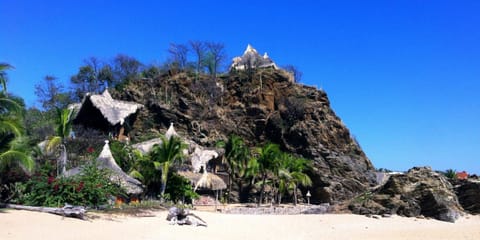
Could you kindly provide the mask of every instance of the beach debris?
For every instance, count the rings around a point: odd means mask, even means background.
[[[203,226],[207,227],[207,223],[202,219],[198,216],[192,213],[190,213],[188,209],[184,209],[175,207],[171,207],[167,216],[166,221],[170,221],[170,225],[188,225],[199,226]]]
[[[69,204],[65,204],[65,206],[61,208],[46,207],[28,206],[13,204],[2,204],[4,205],[0,205],[0,207],[9,208],[19,210],[35,211],[40,212],[49,213],[63,216],[64,217],[78,218],[79,219],[85,220],[85,216],[86,210],[83,206],[74,206]]]

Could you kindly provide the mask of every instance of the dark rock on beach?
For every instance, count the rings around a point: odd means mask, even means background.
[[[399,174],[391,175],[384,185],[371,192],[359,196],[352,201],[349,207],[352,212],[359,214],[397,214],[403,216],[412,217],[423,216],[449,222],[454,222],[463,212],[462,208],[451,184],[442,174],[433,171],[428,167],[416,167],[411,169],[406,174]]]
[[[458,197],[460,203],[466,212],[473,214],[480,214],[480,181],[472,179],[470,180],[456,180],[452,181],[455,187],[455,191]]]

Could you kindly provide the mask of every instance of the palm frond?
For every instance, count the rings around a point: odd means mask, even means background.
[[[0,133],[5,134],[12,134],[18,137],[22,136],[23,132],[23,128],[21,124],[21,122],[16,119],[15,119],[4,118],[0,119]]]
[[[51,138],[48,142],[46,149],[47,152],[51,152],[52,151],[56,148],[62,144],[62,139],[63,141],[62,137],[58,136],[55,136]]]
[[[2,93],[1,95],[0,93],[0,113],[4,113],[9,112],[7,113],[17,115],[23,113],[23,108],[21,104]]]
[[[0,90],[4,93],[7,92],[7,75],[5,71],[11,69],[13,69],[13,66],[7,63],[0,63],[0,85],[2,86],[2,90]]]
[[[28,171],[32,171],[34,167],[34,160],[29,156],[23,152],[15,150],[9,150],[0,154],[0,165],[7,165],[15,163],[18,163],[22,166]]]
[[[136,170],[133,170],[129,172],[129,176],[133,177],[134,178],[138,179],[143,182],[144,181],[144,177],[140,172]]]

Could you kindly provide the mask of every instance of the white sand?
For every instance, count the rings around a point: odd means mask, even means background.
[[[403,239],[480,239],[480,216],[467,216],[453,224],[434,220],[407,218],[396,216],[389,218],[375,219],[362,216],[345,214],[335,215],[232,215],[209,212],[194,212],[208,223],[209,227],[177,226],[169,225],[165,219],[167,212],[163,211],[154,212],[154,217],[109,216],[103,215],[97,219],[86,221],[63,217],[51,214],[16,210],[0,210],[0,239],[44,239],[48,240],[63,239],[177,239],[185,240],[220,239],[232,240],[279,239]]]

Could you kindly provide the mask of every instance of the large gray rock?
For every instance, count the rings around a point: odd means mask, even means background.
[[[429,167],[414,167],[404,174],[391,175],[384,185],[372,192],[369,192],[359,196],[352,201],[349,207],[354,213],[363,214],[396,214],[409,217],[414,217],[422,215],[444,221],[453,222],[462,214],[463,210],[459,202],[451,184],[442,174],[435,172]]]
[[[455,186],[455,190],[458,197],[460,203],[465,210],[466,211],[472,214],[480,214],[480,182],[477,178],[477,180],[466,180],[454,181]]]

